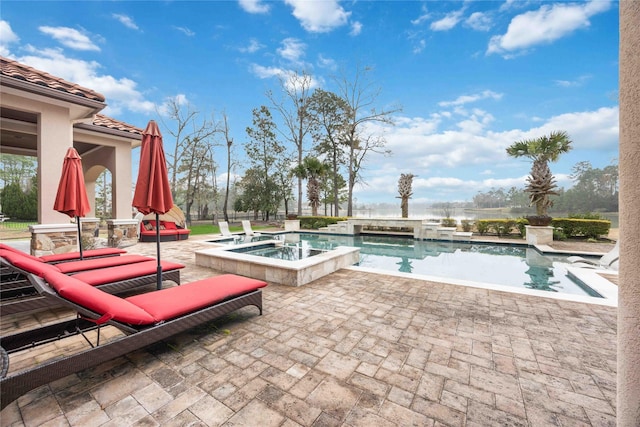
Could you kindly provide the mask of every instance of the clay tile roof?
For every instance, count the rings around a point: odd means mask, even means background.
[[[53,76],[45,72],[41,71],[5,57],[0,56],[0,75],[25,81],[85,98],[100,102],[105,102],[105,97],[101,94],[92,90],[64,80],[58,77]]]
[[[104,115],[100,114],[96,114],[93,120],[93,125],[98,126],[104,127],[115,130],[137,134],[142,135],[143,130],[132,125],[125,123]]]

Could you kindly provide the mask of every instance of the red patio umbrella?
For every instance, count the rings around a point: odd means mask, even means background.
[[[69,148],[66,153],[63,163],[62,173],[57,192],[53,208],[57,211],[65,214],[71,217],[75,217],[78,229],[78,242],[80,259],[83,259],[81,226],[80,217],[84,217],[90,210],[90,207],[86,191],[81,158],[78,153],[74,148]]]
[[[159,215],[167,212],[173,207],[173,200],[169,183],[166,161],[163,147],[162,136],[155,121],[150,120],[142,135],[142,141],[138,174],[132,205],[144,214],[156,213],[156,236],[158,265],[157,270],[157,288],[160,289],[162,284],[162,269],[160,261],[160,242]]]

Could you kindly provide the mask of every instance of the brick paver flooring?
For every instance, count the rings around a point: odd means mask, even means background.
[[[157,426],[491,426],[615,426],[616,332],[616,308],[605,307],[347,270],[342,270],[300,288],[271,285],[264,289],[264,314],[259,316],[255,307],[247,307],[231,316],[55,382],[24,395],[0,413],[1,424],[33,426]],[[211,271],[194,265],[193,249],[204,246],[193,238],[188,241],[162,243],[162,258],[188,264],[182,275],[183,283],[211,275]],[[2,331],[24,328],[68,314],[64,309],[32,316],[2,317]],[[128,249],[132,253],[156,254],[154,244],[139,244]]]

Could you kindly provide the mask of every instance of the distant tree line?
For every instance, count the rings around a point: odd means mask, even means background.
[[[591,162],[585,161],[576,164],[572,169],[571,177],[574,181],[574,185],[570,189],[559,188],[557,196],[552,197],[553,203],[552,211],[581,213],[592,212],[618,212],[618,196],[619,186],[617,165],[610,165],[601,169],[592,167]],[[522,189],[512,187],[508,189],[499,188],[484,192],[478,192],[473,198],[473,207],[478,208],[510,208],[524,212],[529,210],[529,195]]]

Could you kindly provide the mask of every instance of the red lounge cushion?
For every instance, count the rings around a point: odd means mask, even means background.
[[[176,235],[178,230],[161,230],[163,229],[159,230],[161,236],[170,235]],[[140,233],[143,235],[150,236],[155,236],[157,232],[157,230],[152,230],[148,231],[144,231]]]
[[[42,260],[42,258],[37,257],[33,256],[28,253],[19,250],[10,246],[0,243],[0,250],[16,253],[23,256],[30,258],[34,260]]]
[[[190,233],[190,230],[188,229],[176,229],[174,231],[181,235],[188,234]]]
[[[154,220],[149,220],[148,223],[149,224],[154,228],[156,227],[156,221]]]
[[[231,274],[227,274],[157,291],[133,296],[125,299],[143,309],[158,320],[169,320],[214,304],[234,296],[238,296],[264,287],[268,284],[259,280]]]
[[[176,230],[177,228],[176,224],[174,222],[166,221],[167,222],[163,222],[165,229],[170,230]]]
[[[153,260],[152,258],[140,255],[126,255],[118,257],[112,257],[89,259],[56,264],[60,271],[66,274],[76,272],[97,269],[148,261]]]
[[[7,251],[9,250],[0,249],[0,255],[16,267],[27,272],[38,275],[38,276],[42,277],[45,271],[52,271],[61,272],[56,266],[45,263],[32,256],[26,256],[17,252]]]
[[[62,297],[66,299],[90,310],[102,316],[97,323],[103,323],[111,319],[121,322],[133,325],[145,325],[155,323],[153,317],[142,309],[130,303],[124,299],[118,297],[99,290],[83,282],[72,276],[67,276],[61,273],[55,272],[46,272],[44,278],[58,293]]]
[[[94,270],[87,271],[73,275],[73,277],[94,286],[99,286],[104,284],[118,282],[138,278],[138,277],[151,275],[157,273],[157,260],[142,262]],[[161,261],[162,271],[171,271],[184,268],[184,265],[167,261]]]
[[[123,249],[113,248],[100,248],[102,249],[87,250],[83,252],[83,256],[87,258],[94,257],[101,257],[122,254],[127,252]],[[79,261],[79,252],[69,252],[67,253],[56,254],[48,255],[44,255],[40,257],[43,261],[48,262],[55,262],[78,259]]]

